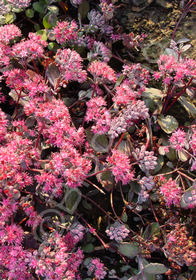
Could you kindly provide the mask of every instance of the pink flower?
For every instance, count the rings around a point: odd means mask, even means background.
[[[90,258],[85,260],[86,266],[88,270],[87,274],[90,276],[93,276],[94,275],[97,280],[99,280],[104,279],[107,273],[105,269],[103,262],[102,264],[99,258]]]
[[[123,67],[123,74],[127,77],[130,82],[130,84],[134,90],[137,90],[140,95],[145,89],[145,85],[147,84],[150,77],[149,75],[149,71],[144,68],[138,63],[139,64],[125,65]]]
[[[45,48],[48,44],[46,41],[42,40],[41,39],[41,35],[37,35],[33,33],[29,33],[29,39],[20,42],[14,45],[12,48],[13,55],[19,58],[26,59],[29,61],[30,61],[39,57],[42,57],[44,53],[44,46]]]
[[[9,121],[7,121],[5,113],[0,109],[0,142],[5,139],[3,138],[6,136],[7,130],[7,122]]]
[[[79,186],[81,186],[91,168],[91,161],[86,158],[85,157],[80,155],[79,153],[72,145],[65,142],[59,153],[54,153],[52,154],[52,158],[47,166],[46,166],[48,170],[52,171],[56,176],[61,176],[65,179],[68,186],[72,188]]]
[[[101,97],[97,97],[92,99],[86,103],[87,107],[87,110],[85,118],[86,122],[93,121],[96,123],[91,128],[94,133],[100,134],[104,134],[109,131],[110,128],[111,118],[109,111],[105,108],[106,104],[105,100]]]
[[[179,206],[180,200],[181,200],[182,192],[181,188],[176,184],[175,180],[171,180],[173,179],[171,177],[169,180],[160,187],[160,191],[163,195],[166,202],[166,204],[169,208],[173,203],[175,206]]]
[[[6,65],[7,66],[9,65],[11,54],[11,47],[0,42],[0,66]]]
[[[76,39],[77,37],[77,31],[78,27],[75,21],[72,20],[71,22],[66,21],[60,22],[58,22],[56,27],[54,27],[53,32],[54,30],[54,35],[56,39],[57,43],[62,44],[60,45],[67,43],[68,41],[72,41]]]
[[[185,147],[186,143],[186,134],[183,130],[179,129],[173,133],[172,134],[172,135],[169,140],[170,144],[171,142],[171,147],[179,151],[180,151]]]
[[[173,82],[176,83],[182,81],[184,82],[186,78],[195,78],[196,76],[196,72],[195,70],[196,64],[194,60],[185,58],[178,60],[173,56],[172,55],[166,56],[168,55],[161,55],[159,61],[158,60],[159,72],[160,70],[159,75],[162,77],[165,84],[169,85]],[[158,75],[156,72],[156,76],[158,77]]]
[[[59,68],[61,73],[62,81],[61,79],[61,84],[66,87],[66,83],[70,81],[77,81],[80,83],[81,83],[85,81],[87,77],[87,74],[85,70],[82,70],[82,59],[80,55],[75,51],[73,51],[70,49],[58,49],[58,50],[55,57],[55,61],[59,66]]]
[[[96,84],[97,83],[114,82],[116,82],[116,75],[113,69],[104,62],[98,61],[93,61],[88,68],[88,70],[93,76]]]
[[[105,231],[107,235],[108,235],[111,240],[113,240],[113,239],[117,242],[122,242],[122,240],[126,238],[129,234],[130,230],[123,224],[122,224],[117,221],[113,224],[107,227],[106,231]]]
[[[0,29],[0,42],[6,45],[9,44],[10,40],[12,40],[17,37],[20,37],[22,35],[20,30],[16,25],[12,24],[8,24],[8,25],[1,26]]]
[[[121,181],[122,181],[123,184],[126,184],[133,180],[134,176],[134,171],[131,171],[131,166],[130,161],[127,155],[117,150],[112,150],[112,156],[108,156],[107,159],[108,163],[111,164],[111,169],[116,181],[116,182]]]
[[[136,100],[137,94],[137,93],[132,90],[128,81],[129,80],[125,80],[121,85],[116,88],[116,95],[113,97],[113,101],[118,105],[126,105],[131,102],[129,101]]]

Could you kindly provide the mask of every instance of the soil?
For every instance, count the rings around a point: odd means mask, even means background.
[[[182,9],[180,6],[180,1],[172,1],[171,3],[167,3],[170,8],[166,8],[162,7],[169,1],[162,1],[158,0],[159,4],[153,1],[150,5],[138,12],[133,11],[133,7],[127,4],[126,8],[122,6],[120,13],[121,17],[121,22],[126,29],[130,32],[132,32],[137,35],[138,34],[144,33],[148,36],[145,41],[147,49],[152,46],[155,46],[154,55],[154,59],[158,58],[161,53],[169,46],[171,38],[177,23],[182,13]],[[183,38],[188,38],[192,46],[185,54],[191,58],[196,60],[196,11],[192,10],[184,17],[179,27],[176,32],[174,40],[176,41]]]

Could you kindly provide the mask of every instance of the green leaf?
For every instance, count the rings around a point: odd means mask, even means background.
[[[26,16],[29,18],[33,18],[34,17],[34,13],[33,9],[27,9],[25,12]]]
[[[142,93],[142,96],[144,101],[146,105],[150,110],[150,111],[154,112],[156,109],[160,109],[162,105],[162,100],[164,96],[164,95],[161,90],[154,88],[147,88],[145,92]]]
[[[81,199],[81,193],[78,188],[73,188],[75,189],[67,189],[65,197],[66,211],[70,214],[74,214],[72,213],[76,210]]]
[[[139,253],[139,251],[137,243],[133,243],[123,242],[124,243],[120,243],[119,248],[118,248],[120,253],[125,256],[131,258],[132,258],[136,257]]]
[[[143,238],[146,240],[148,240],[148,239],[153,237],[155,235],[160,233],[160,227],[158,223],[156,222],[149,224],[146,228],[143,234]]]
[[[85,18],[87,15],[89,11],[89,7],[90,9],[89,4],[86,0],[83,0],[80,5],[78,9],[78,13],[80,14],[82,20],[85,19]]]
[[[144,267],[143,270],[144,273],[153,274],[163,274],[167,272],[168,270],[165,265],[158,263],[150,263]]]
[[[125,74],[124,76],[123,74],[119,76],[117,80],[114,88],[115,88],[120,85],[125,78]]]
[[[169,134],[175,131],[178,127],[178,123],[176,119],[172,116],[171,115],[163,116],[165,115],[160,115],[158,118],[158,122],[163,131],[164,131],[168,134]]]
[[[58,47],[56,43],[54,42],[50,42],[48,45],[48,49],[51,50],[53,50],[55,52],[56,51]]]
[[[183,162],[186,162],[189,158],[188,154],[183,151],[177,151],[178,158]]]
[[[124,223],[126,223],[128,219],[127,213],[125,212],[122,217],[123,218],[121,218]]]
[[[43,4],[40,2],[36,2],[34,3],[33,4],[33,9],[39,13],[40,13],[44,14],[45,9],[45,5],[41,5]]]
[[[154,88],[146,88],[145,92],[142,93],[142,97],[144,98],[155,99],[163,99],[164,95],[161,90]]]
[[[6,24],[5,23],[6,19],[4,15],[0,15],[0,25]]]
[[[85,253],[89,253],[93,252],[94,248],[94,245],[92,243],[88,243],[90,244],[87,244],[83,246],[82,245],[82,249]]]
[[[53,14],[58,15],[59,13],[59,8],[57,6],[51,5],[53,6],[49,6],[48,9],[51,14]]]
[[[114,181],[112,172],[109,170],[107,171],[102,172],[104,173],[98,174],[96,176],[98,181],[101,183],[102,187],[108,191],[112,191],[111,190],[114,186]]]
[[[184,108],[185,108],[189,115],[190,115],[195,118],[196,118],[196,108],[194,104],[185,97],[183,96],[182,96],[178,98],[179,101]]]
[[[37,35],[41,35],[41,40],[47,41],[47,30],[46,29],[42,29],[36,32]]]
[[[107,136],[103,134],[102,135],[94,134],[90,142],[90,143],[92,147],[96,152],[105,153],[109,151],[110,147],[110,142]]]
[[[47,15],[43,17],[43,22],[44,28],[49,29],[53,28],[56,24],[57,20],[57,16],[54,14],[48,13]]]
[[[195,194],[196,192],[196,187],[194,186],[193,186],[191,187],[185,191],[183,195],[182,196],[180,203],[181,207],[187,209],[185,208],[189,208],[189,207],[194,205],[195,207],[196,203],[196,196],[192,194]]]
[[[15,19],[16,21],[16,17],[15,13],[7,13],[5,16],[5,24],[10,24],[14,22]]]

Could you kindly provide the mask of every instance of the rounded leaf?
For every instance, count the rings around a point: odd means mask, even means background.
[[[25,12],[26,16],[29,18],[33,18],[34,16],[34,10],[32,9],[27,9]]]
[[[169,134],[175,131],[178,127],[178,123],[176,119],[172,116],[171,115],[163,116],[165,115],[160,115],[158,118],[158,122],[163,131],[164,131],[168,134]]]
[[[165,265],[158,263],[150,263],[144,267],[143,271],[144,273],[153,274],[163,274],[167,272],[168,270],[168,269]]]
[[[194,186],[191,187],[185,191],[183,195],[182,196],[180,203],[181,207],[186,209],[187,208],[194,208],[192,207],[196,206],[196,187]]]
[[[139,253],[139,251],[137,243],[133,243],[123,242],[124,243],[120,243],[119,248],[118,248],[120,253],[125,256],[131,258],[132,258],[136,257]]]

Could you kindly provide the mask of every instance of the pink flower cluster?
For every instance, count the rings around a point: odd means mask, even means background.
[[[143,172],[144,171],[148,175],[150,170],[154,170],[157,164],[157,157],[154,156],[154,152],[152,151],[146,151],[146,149],[144,145],[139,149],[137,148],[134,153],[135,158],[139,161],[139,165]]]
[[[153,176],[147,176],[149,177],[144,176],[139,182],[139,183],[141,187],[141,191],[139,192],[138,203],[142,203],[146,201],[147,200],[149,196],[149,192],[152,190],[155,185],[155,183],[153,179]]]
[[[126,79],[121,85],[116,88],[116,93],[114,97],[113,96],[113,101],[118,105],[126,105],[130,103],[131,101],[136,100],[137,94],[137,92],[133,91],[133,90],[130,85],[130,82]]]
[[[196,257],[196,251],[195,242],[188,239],[188,232],[185,226],[181,226],[180,223],[176,223],[178,224],[175,224],[175,228],[166,236],[166,243],[164,247],[163,248],[166,255],[179,265],[181,266],[185,265],[189,266],[195,263]]]
[[[107,160],[110,165],[111,163],[111,169],[114,176],[116,182],[121,181],[122,181],[123,184],[127,184],[128,183],[132,180],[134,179],[134,170],[131,170],[131,166],[130,161],[127,155],[122,152],[118,150],[112,150],[112,155],[107,157]]]
[[[77,31],[78,27],[75,21],[72,20],[71,22],[65,21],[59,22],[58,21],[57,26],[56,25],[53,29],[54,35],[56,39],[57,43],[61,44],[62,45],[68,43],[66,42],[74,41],[77,37]]]
[[[66,180],[66,184],[70,187],[74,187],[81,186],[88,173],[91,169],[91,162],[85,157],[80,155],[78,151],[70,144],[66,143],[64,143],[59,153],[54,153],[51,155],[51,159],[47,165],[46,164],[46,168],[56,176],[60,176]]]
[[[8,45],[10,41],[16,38],[16,37],[20,37],[22,35],[21,32],[21,31],[16,25],[12,24],[8,24],[8,25],[1,26],[0,29],[0,42],[3,44]]]
[[[99,280],[104,279],[107,273],[105,269],[103,262],[102,264],[99,258],[89,258],[85,260],[85,263],[88,270],[87,273],[89,276],[93,276],[94,275],[97,280]]]
[[[95,97],[87,102],[86,104],[87,106],[87,110],[85,118],[86,122],[94,121],[95,123],[91,128],[91,129],[93,132],[94,133],[101,134],[105,134],[110,128],[111,118],[110,114],[106,108],[106,101],[101,97]]]
[[[0,142],[1,142],[3,141],[5,136],[6,136],[7,130],[7,125],[8,121],[7,121],[5,113],[0,109]]]
[[[111,51],[101,42],[99,41],[95,41],[93,45],[93,46],[92,50],[88,53],[88,57],[89,61],[94,60],[96,58],[106,63],[109,62],[110,59],[112,55]]]
[[[13,24],[8,24],[10,25],[5,25],[0,27],[0,64],[1,66],[4,65],[8,66],[12,55],[12,50],[10,46],[7,44],[9,44],[11,40],[16,39],[14,38],[19,37],[22,35],[20,30],[17,26]]]
[[[177,150],[177,151],[181,151],[185,146],[187,141],[186,140],[186,134],[183,130],[179,129],[177,131],[173,132],[171,138],[170,136],[169,142],[171,143],[171,147]]]
[[[137,91],[140,96],[142,92],[145,91],[145,86],[150,78],[149,71],[144,68],[138,63],[139,64],[125,65],[123,67],[123,73],[128,79],[132,88],[136,91]]]
[[[113,18],[114,12],[114,7],[112,3],[108,4],[107,5],[106,1],[101,1],[100,5],[99,5],[103,14],[104,18],[107,20],[109,20]]]
[[[166,202],[166,204],[169,208],[172,204],[175,206],[179,206],[180,201],[182,196],[182,191],[180,187],[179,187],[174,179],[173,181],[171,177],[170,179],[163,184],[160,188],[160,191],[162,195],[163,195]]]
[[[34,33],[29,33],[29,39],[20,42],[16,44],[12,47],[12,52],[15,57],[23,59],[28,59],[26,60],[30,61],[39,57],[42,57],[44,53],[44,46],[45,48],[48,44],[46,41],[42,40],[41,39],[41,35],[37,35]]]
[[[109,35],[111,36],[113,33],[113,26],[109,25],[108,22],[104,16],[100,12],[95,10],[91,10],[88,14],[88,18],[90,22],[89,23],[87,27],[87,30],[92,32],[93,33],[98,32],[98,31],[104,34]]]
[[[82,59],[80,55],[75,51],[73,51],[70,49],[58,49],[58,50],[55,57],[55,61],[56,63],[59,67],[61,75],[61,86],[62,84],[65,88],[66,86],[66,84],[70,81],[77,81],[80,83],[84,82],[86,80],[87,76],[87,74],[85,70],[82,70]]]
[[[83,260],[83,253],[81,249],[76,247],[77,243],[69,231],[65,236],[61,237],[56,231],[50,235],[48,239],[41,244],[38,250],[34,252],[32,261],[31,265],[35,270],[36,274],[49,280],[50,279],[58,280],[61,279],[66,279],[70,280],[75,279],[79,276],[78,269]]]
[[[116,222],[112,225],[108,226],[105,232],[106,232],[106,233],[112,241],[113,239],[117,242],[122,242],[124,238],[125,239],[128,236],[130,231],[125,225],[120,223],[120,222],[116,221],[118,222]]]
[[[13,5],[11,6],[16,9],[20,9],[25,8],[29,6],[31,2],[31,0],[6,0],[7,4]]]
[[[172,83],[184,82],[188,77],[188,79],[192,78],[195,79],[196,75],[196,63],[195,61],[191,59],[185,58],[178,60],[173,56],[172,55],[166,56],[168,55],[161,55],[159,60],[158,63],[159,68],[159,72],[155,72],[154,76],[157,80],[161,77],[163,78],[164,83],[168,85]]]
[[[98,61],[93,61],[88,68],[88,70],[93,76],[94,80],[96,84],[100,84],[104,83],[113,82],[113,83],[116,82],[116,75],[113,69],[104,62]]]

